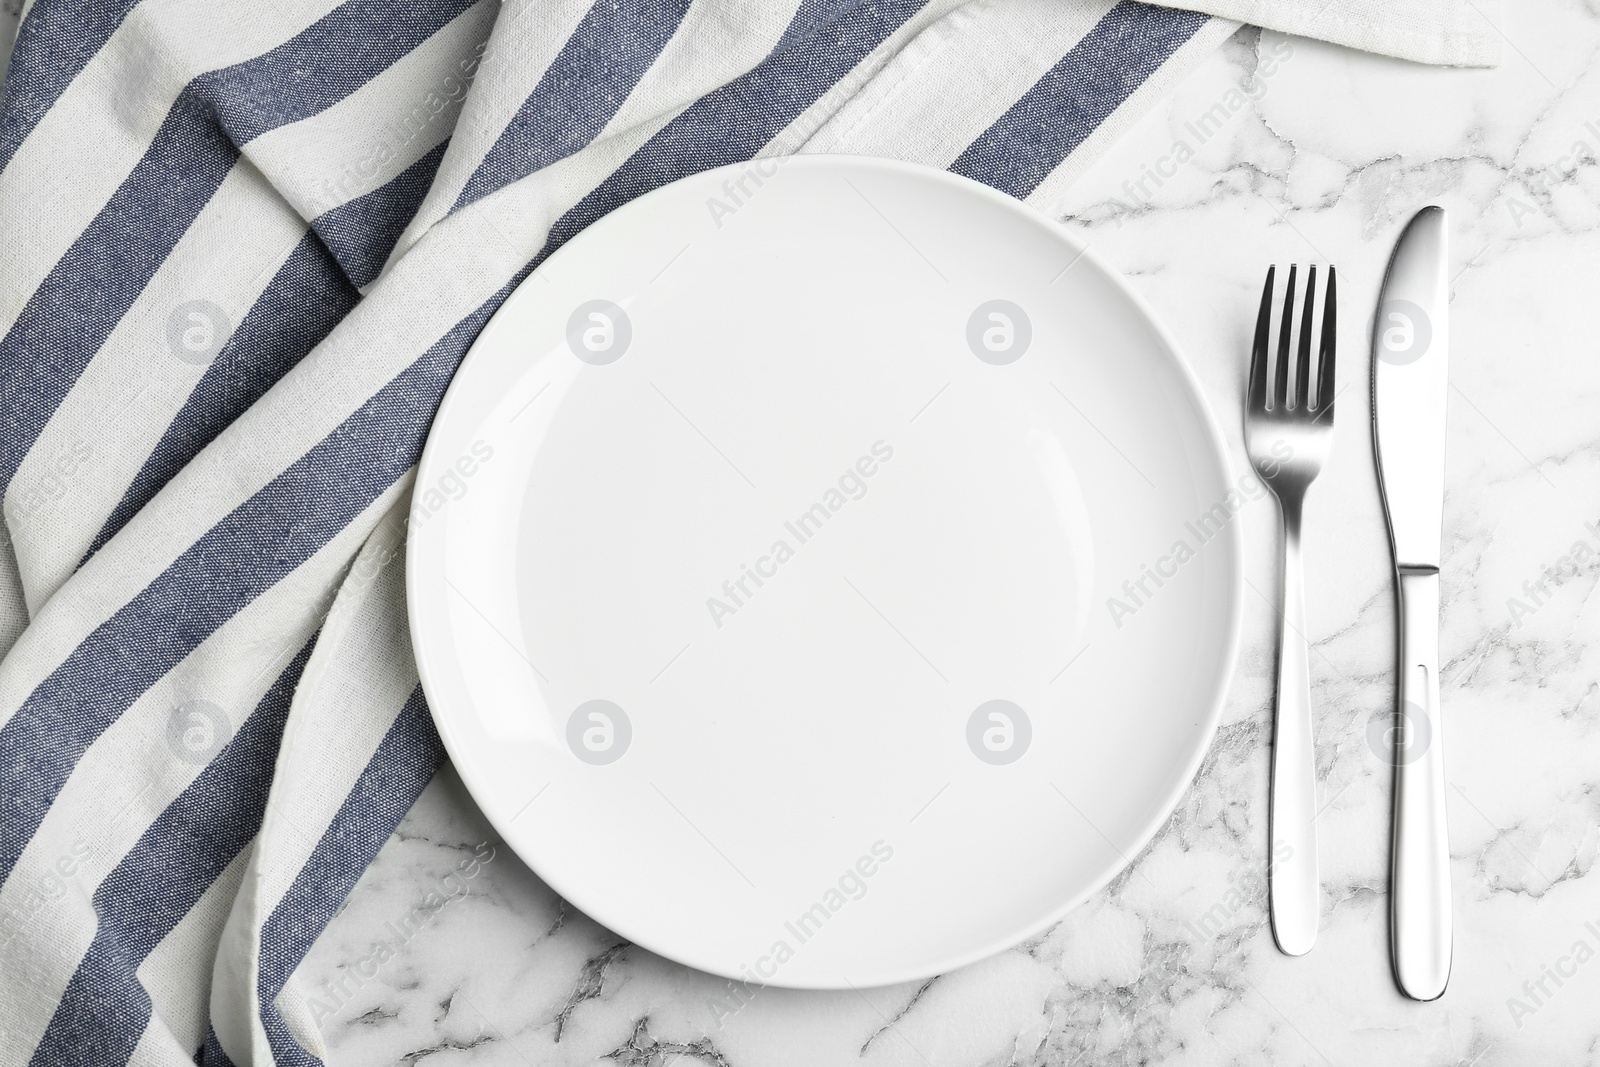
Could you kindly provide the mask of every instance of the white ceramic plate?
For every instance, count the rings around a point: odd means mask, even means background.
[[[513,850],[566,899],[621,935],[664,956],[728,977],[794,987],[870,986],[931,975],[1008,947],[1055,921],[1120,871],[1170,814],[1211,739],[1234,658],[1240,602],[1237,494],[1214,423],[1175,347],[1126,285],[1052,222],[1002,194],[947,173],[886,161],[804,156],[711,171],[643,196],[574,238],[516,291],[479,337],[442,405],[419,470],[411,522],[408,581],[416,659],[441,735],[472,794]]]

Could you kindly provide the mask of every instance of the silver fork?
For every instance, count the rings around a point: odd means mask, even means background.
[[[1269,392],[1269,342],[1275,269],[1268,269],[1255,332],[1245,417],[1246,449],[1253,467],[1278,499],[1283,521],[1282,603],[1274,726],[1269,828],[1272,851],[1269,861],[1270,915],[1276,944],[1287,955],[1304,955],[1315,942],[1319,915],[1319,884],[1315,828],[1315,772],[1307,643],[1304,632],[1304,591],[1301,545],[1303,503],[1309,486],[1321,470],[1329,450],[1334,414],[1336,279],[1331,265],[1321,302],[1322,324],[1316,371],[1316,404],[1311,404],[1313,319],[1318,303],[1315,266],[1310,266],[1300,324],[1292,399],[1289,392],[1291,335],[1296,286],[1296,266],[1290,265],[1284,297],[1272,388]]]

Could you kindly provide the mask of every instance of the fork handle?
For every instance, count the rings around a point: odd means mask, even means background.
[[[1293,957],[1307,953],[1315,942],[1320,908],[1319,878],[1315,828],[1315,764],[1310,697],[1309,658],[1305,633],[1304,584],[1301,554],[1301,500],[1291,497],[1283,502],[1283,607],[1281,618],[1273,740],[1269,832],[1273,850],[1269,862],[1270,912],[1274,938],[1281,951]]]
[[[1394,819],[1392,839],[1391,944],[1397,984],[1407,996],[1423,1001],[1436,999],[1444,993],[1451,967],[1453,929],[1438,672],[1439,573],[1432,568],[1400,570],[1398,577],[1400,632],[1398,701],[1401,730],[1394,737]]]

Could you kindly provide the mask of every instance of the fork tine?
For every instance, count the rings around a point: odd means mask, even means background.
[[[1262,295],[1252,350],[1247,397],[1247,410],[1265,410],[1267,384],[1271,307],[1275,270],[1274,266],[1269,266]]]
[[[1291,263],[1284,297],[1282,321],[1279,333],[1279,341],[1274,383],[1275,407],[1278,411],[1286,409],[1289,362],[1292,334],[1291,330],[1294,300],[1296,289],[1296,265]]]
[[[1303,413],[1309,410],[1309,396],[1311,367],[1310,363],[1313,321],[1316,295],[1316,265],[1311,263],[1308,267],[1306,282],[1307,287],[1303,304],[1297,354],[1295,388],[1295,409]]]
[[[1336,279],[1334,267],[1330,264],[1325,293],[1322,331],[1319,348],[1318,380],[1319,384],[1318,415],[1328,414],[1331,420],[1335,394],[1336,336]]]

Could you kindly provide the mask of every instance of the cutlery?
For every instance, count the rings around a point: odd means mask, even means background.
[[[1252,465],[1278,499],[1283,523],[1282,589],[1268,834],[1273,844],[1269,875],[1271,923],[1276,944],[1287,955],[1303,955],[1315,942],[1319,913],[1319,887],[1315,832],[1315,772],[1310,701],[1308,647],[1305,635],[1301,532],[1304,498],[1326,459],[1332,435],[1335,393],[1336,277],[1331,265],[1321,299],[1321,332],[1317,346],[1316,389],[1312,390],[1313,327],[1319,300],[1315,266],[1309,266],[1290,393],[1292,323],[1294,318],[1297,267],[1289,266],[1275,361],[1268,355],[1275,271],[1269,266],[1256,325],[1246,407],[1245,445]],[[1269,389],[1269,362],[1274,364]]]
[[[1452,923],[1438,670],[1438,626],[1448,360],[1448,300],[1446,216],[1440,207],[1427,207],[1411,220],[1397,243],[1384,284],[1374,328],[1373,393],[1375,451],[1395,562],[1399,620],[1397,710],[1400,727],[1395,736],[1391,887],[1391,945],[1396,982],[1407,996],[1427,1002],[1445,991],[1451,965]]]

